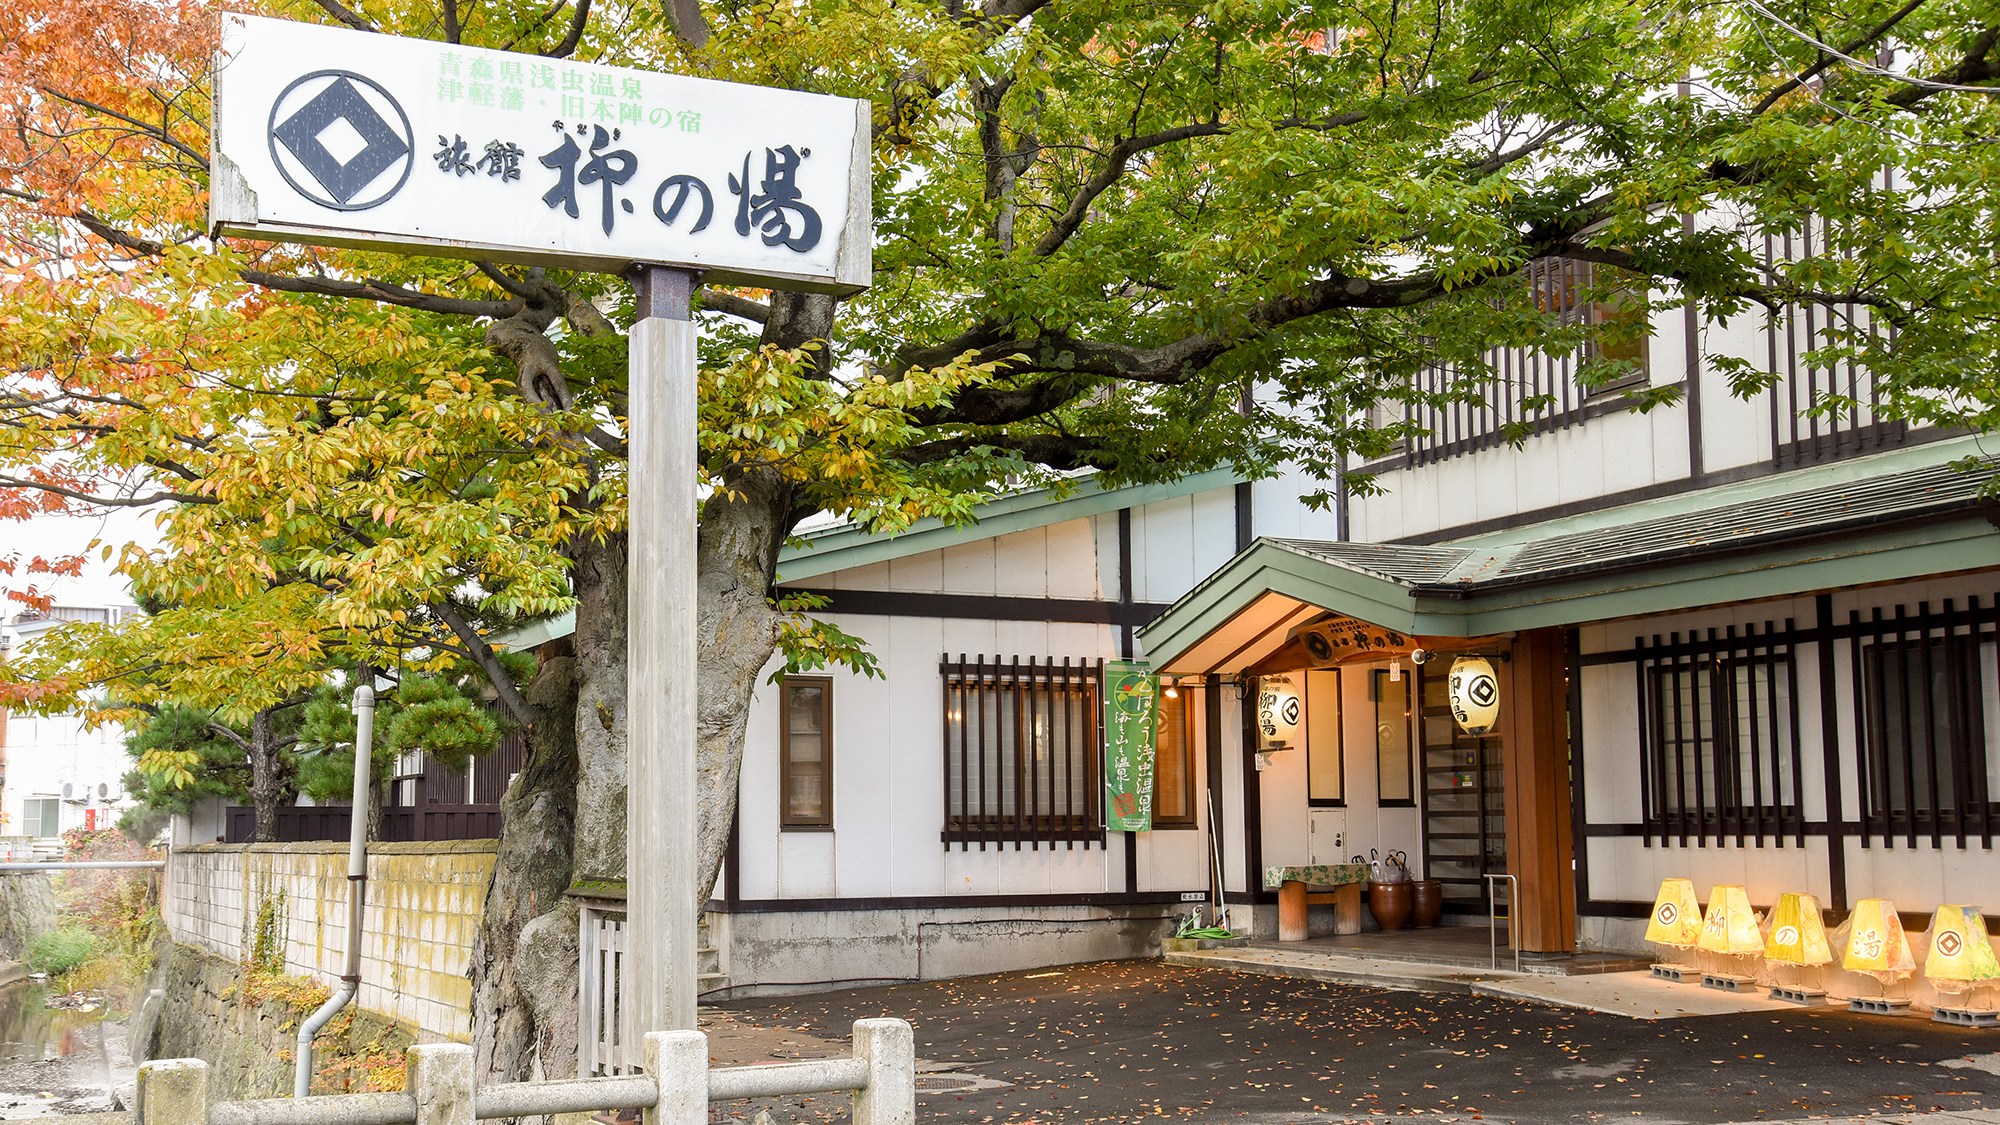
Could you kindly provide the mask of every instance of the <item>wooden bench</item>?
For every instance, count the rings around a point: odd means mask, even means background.
[[[1332,905],[1334,909],[1334,933],[1343,935],[1361,932],[1363,922],[1361,892],[1368,875],[1365,865],[1342,864],[1267,868],[1265,874],[1266,888],[1276,885],[1279,899],[1279,941],[1302,941],[1308,938],[1309,907],[1315,905]],[[1313,891],[1314,886],[1332,887],[1324,891]]]

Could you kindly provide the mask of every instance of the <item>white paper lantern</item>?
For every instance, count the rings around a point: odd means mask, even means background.
[[[1448,698],[1453,717],[1461,729],[1468,735],[1481,736],[1491,730],[1497,718],[1500,696],[1496,674],[1492,664],[1482,657],[1468,656],[1455,659],[1448,674]]]
[[[1267,676],[1260,679],[1256,706],[1259,746],[1263,749],[1274,749],[1286,747],[1296,738],[1301,718],[1302,705],[1298,690],[1287,676]]]

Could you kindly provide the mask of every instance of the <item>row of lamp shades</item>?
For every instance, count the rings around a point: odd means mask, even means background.
[[[1804,966],[1823,965],[1835,960],[1818,900],[1812,894],[1784,893],[1771,914],[1769,934],[1764,933],[1743,885],[1716,885],[1705,913],[1697,901],[1691,879],[1668,878],[1663,883],[1646,931],[1647,942],[1726,955],[1762,955],[1769,963]],[[1935,912],[1927,935],[1932,946],[1923,971],[1927,979],[1960,987],[2000,979],[2000,961],[1996,961],[1982,914],[1976,906],[1940,905]],[[1893,900],[1865,899],[1855,905],[1840,963],[1844,970],[1869,974],[1886,985],[1914,973],[1914,957]]]

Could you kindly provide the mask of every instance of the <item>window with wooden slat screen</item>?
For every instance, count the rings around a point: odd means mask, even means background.
[[[942,661],[945,826],[942,841],[965,848],[1012,842],[1015,848],[1102,843],[1101,726],[1102,659],[967,657]]]

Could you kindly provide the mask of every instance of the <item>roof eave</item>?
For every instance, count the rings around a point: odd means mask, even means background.
[[[1331,560],[1310,556],[1261,537],[1138,632],[1149,662],[1164,668],[1196,648],[1247,606],[1269,593],[1320,606],[1338,606],[1340,611],[1382,627],[1415,635],[1463,635],[1463,611],[1430,599],[1413,598],[1413,585]]]
[[[855,527],[836,528],[807,537],[805,545],[781,549],[778,566],[779,582],[793,582],[958,545],[1231,486],[1247,478],[1232,468],[1222,468],[1165,482],[1105,490],[1090,481],[1073,494],[1058,499],[1050,489],[1001,497],[980,506],[975,524],[959,525],[928,517],[897,534],[869,532]]]

